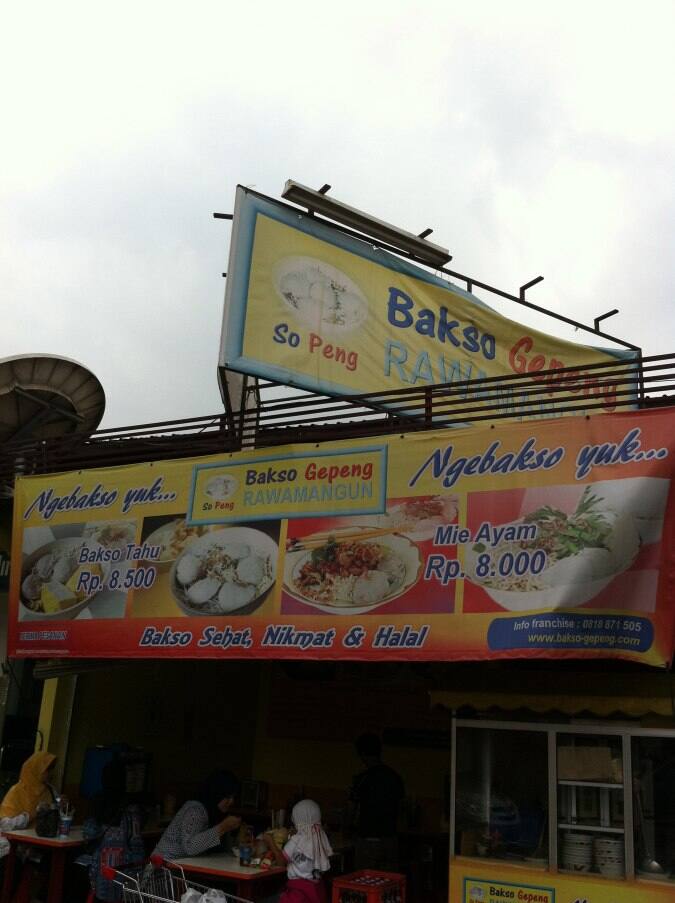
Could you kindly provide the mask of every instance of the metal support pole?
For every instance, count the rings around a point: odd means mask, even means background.
[[[525,284],[520,286],[519,293],[519,299],[524,302],[525,299],[525,294],[528,289],[539,283],[544,280],[544,276],[538,276],[529,282]]]
[[[488,730],[483,731],[482,761],[483,779],[483,790],[486,830],[488,837],[490,833],[491,805],[492,769],[492,732]]]
[[[451,720],[451,745],[450,768],[450,797],[449,804],[450,808],[449,817],[449,860],[451,864],[455,854],[456,812],[456,779],[457,757],[457,734],[456,715],[453,710]]]
[[[624,797],[624,840],[625,872],[627,880],[635,877],[634,823],[633,800],[632,753],[631,738],[630,734],[623,734],[622,740],[623,793]]]
[[[612,309],[604,314],[594,318],[594,327],[596,332],[599,332],[599,326],[600,322],[619,313],[619,309]]]
[[[558,870],[558,804],[557,781],[557,733],[550,729],[547,733],[548,751],[548,834],[549,856],[549,869],[555,874]]]

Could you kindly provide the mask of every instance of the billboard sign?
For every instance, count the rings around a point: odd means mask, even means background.
[[[672,483],[675,447],[675,410],[651,412],[613,414],[551,421],[458,429],[311,445],[17,479],[15,492],[10,597],[10,654],[17,656],[145,656],[457,660],[504,658],[620,658],[665,667],[673,653],[675,549]]]
[[[497,313],[474,295],[425,270],[287,206],[238,187],[237,192],[226,289],[220,360],[221,366],[317,392],[332,394],[357,394],[518,374],[527,375],[568,367],[579,368],[565,375],[566,391],[584,400],[601,401],[606,412],[616,408],[616,383],[586,366],[615,360],[621,353],[575,344],[526,327]],[[522,418],[538,417],[538,410],[556,407],[556,392],[542,393],[539,408],[524,407],[517,390],[501,387],[498,401],[488,402],[495,413],[520,414]]]

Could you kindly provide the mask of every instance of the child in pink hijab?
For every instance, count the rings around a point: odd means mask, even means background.
[[[291,818],[296,831],[281,850],[269,833],[265,835],[266,841],[278,864],[287,866],[288,885],[281,896],[279,903],[326,903],[327,899],[326,891],[322,876],[330,867],[329,858],[333,852],[321,823],[321,810],[316,802],[306,799],[295,805],[292,811]]]

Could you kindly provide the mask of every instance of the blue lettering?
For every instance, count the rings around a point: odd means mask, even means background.
[[[576,463],[576,479],[582,479],[596,466],[605,466],[617,464],[625,464],[655,457],[664,457],[662,449],[658,451],[652,449],[642,450],[640,438],[641,434],[640,428],[632,428],[624,437],[620,443],[604,443],[600,445],[585,445],[579,450]]]
[[[496,353],[496,340],[493,335],[486,333],[481,337],[481,349],[485,358],[489,360],[494,360]]]
[[[429,336],[433,338],[435,335],[435,316],[432,310],[424,309],[419,312],[417,322],[415,325],[415,330],[421,335]]]
[[[392,363],[398,372],[398,377],[401,381],[406,383],[410,381],[406,375],[402,365],[407,361],[407,348],[401,343],[390,340],[385,344],[385,353],[384,372],[385,376],[390,376]],[[395,351],[398,356],[394,356]]]
[[[417,481],[430,464],[432,467],[432,478],[439,479],[452,455],[454,446],[450,445],[443,452],[439,449],[434,450],[413,477],[409,483],[410,487],[414,486]]]
[[[23,516],[26,520],[36,508],[45,520],[50,520],[57,511],[78,510],[88,510],[111,507],[117,499],[119,493],[115,490],[105,491],[100,483],[89,493],[81,493],[81,485],[76,486],[69,495],[59,497],[54,494],[52,489],[42,491],[25,511]]]
[[[419,381],[422,381],[428,383],[433,383],[433,374],[428,352],[422,352],[418,357],[411,375],[410,382],[414,384]]]
[[[394,287],[390,287],[389,291],[388,308],[388,323],[399,328],[407,328],[414,322],[410,310],[415,302],[404,292]]]
[[[455,320],[447,321],[448,309],[442,306],[439,311],[438,338],[443,343],[447,340],[456,347],[460,347],[461,344],[459,340],[453,333],[460,325],[459,321]]]
[[[476,326],[472,325],[463,329],[464,341],[461,346],[470,352],[477,352],[480,347],[477,340],[478,336],[478,331]]]
[[[429,308],[423,308],[415,313],[413,298],[399,288],[390,285],[387,306],[387,318],[389,324],[400,329],[406,329],[412,326],[418,334],[438,341],[442,344],[449,344],[473,354],[480,353],[488,360],[494,359],[496,354],[496,341],[494,336],[488,333],[481,333],[478,327],[473,323],[463,326],[458,319],[451,319],[453,313],[445,306],[440,306],[437,312]],[[385,373],[389,377],[392,363],[397,366],[405,361],[407,353],[401,344],[388,342],[386,354]],[[442,355],[439,359],[439,367],[442,372],[446,365]],[[391,352],[394,347],[400,352],[398,358],[393,358]],[[402,369],[398,366],[398,376],[406,382]],[[281,342],[288,341],[281,335],[277,335],[274,340]],[[417,379],[427,379],[418,375]],[[431,376],[428,381],[434,381]]]
[[[438,449],[434,450],[410,479],[409,486],[413,486],[430,466],[432,479],[441,480],[444,488],[451,488],[464,476],[491,474],[506,474],[542,469],[552,469],[564,458],[564,448],[561,446],[554,449],[535,449],[536,439],[530,436],[517,452],[507,452],[497,457],[501,445],[499,440],[494,441],[483,453],[467,457],[461,456],[453,460],[453,446],[447,446],[445,450]]]
[[[134,505],[168,501],[175,499],[175,493],[162,493],[163,481],[163,477],[159,476],[150,487],[134,487],[127,490],[124,497],[122,507],[122,512],[127,513]]]

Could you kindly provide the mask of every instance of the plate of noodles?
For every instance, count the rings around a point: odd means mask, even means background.
[[[367,613],[407,592],[419,579],[421,564],[418,548],[408,537],[366,527],[337,530],[329,534],[316,534],[292,541],[286,553],[284,577],[285,590],[296,599],[326,613],[351,615]]]

